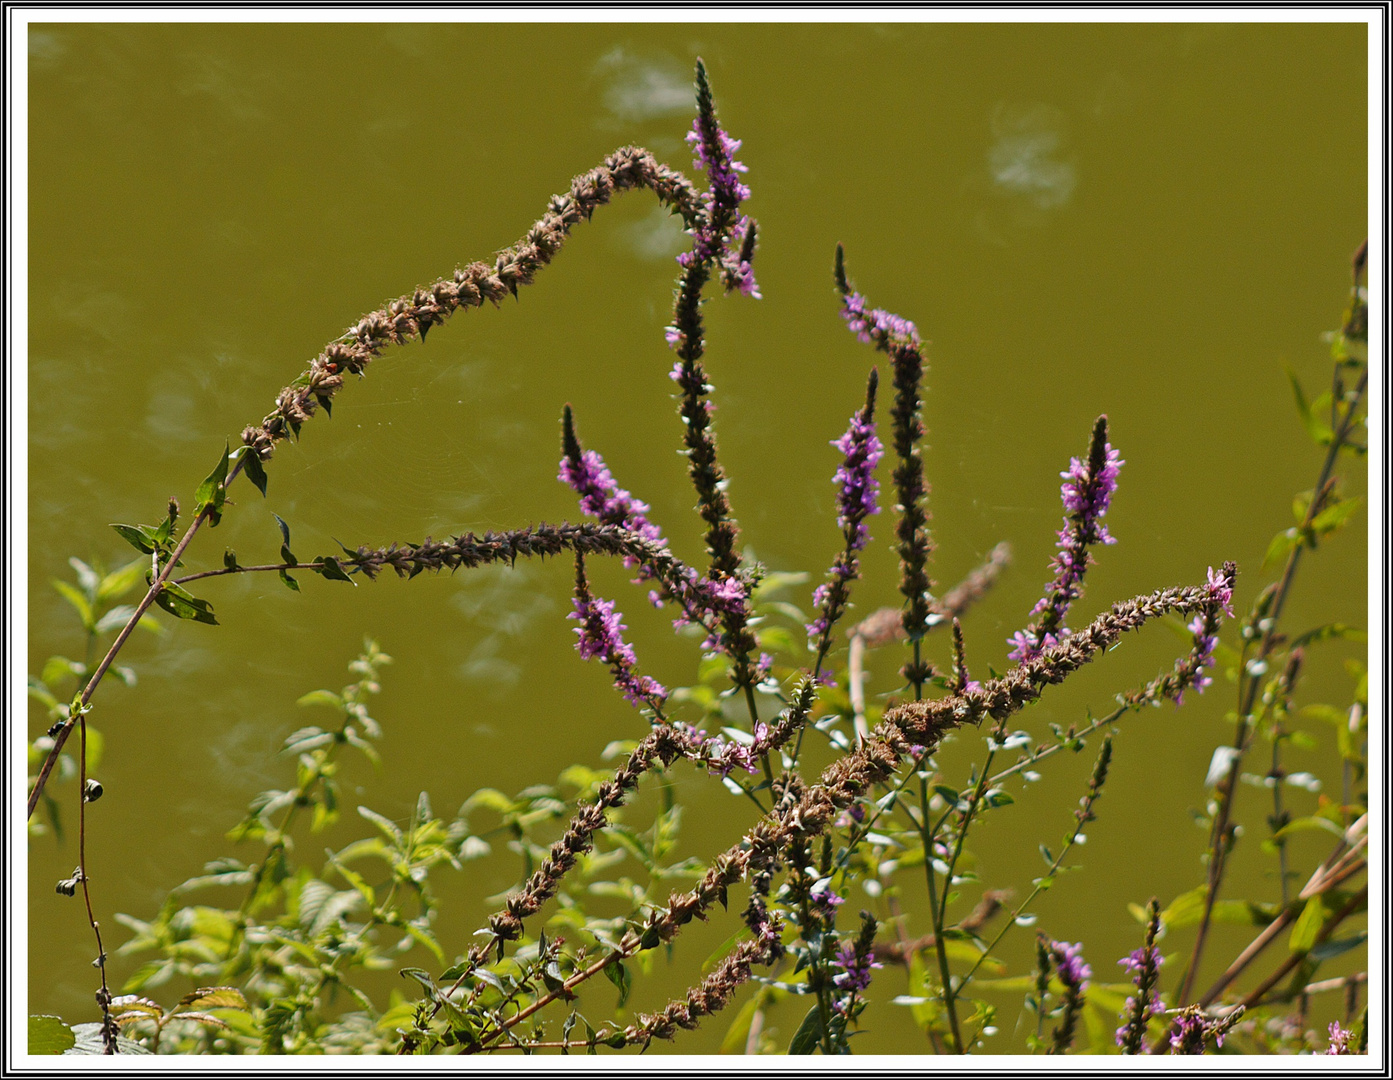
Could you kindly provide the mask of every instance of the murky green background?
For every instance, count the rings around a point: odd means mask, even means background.
[[[1119,543],[1102,554],[1077,620],[1126,595],[1203,578],[1206,566],[1234,557],[1243,567],[1237,603],[1251,603],[1264,550],[1320,464],[1293,413],[1284,362],[1315,391],[1329,375],[1320,332],[1336,325],[1346,297],[1348,258],[1367,230],[1364,26],[722,26],[46,26],[30,32],[30,667],[80,648],[75,624],[49,585],[73,554],[114,564],[130,554],[106,524],[158,519],[170,494],[190,501],[225,439],[259,418],[310,357],[366,309],[514,241],[574,175],[629,141],[686,170],[692,59],[706,58],[725,126],[745,143],[764,300],[720,299],[707,306],[719,437],[745,539],[771,567],[822,572],[835,551],[831,440],[857,405],[873,355],[842,328],[829,279],[834,244],[845,243],[852,276],[873,301],[914,319],[931,342],[926,415],[938,582],[951,585],[1002,538],[1015,544],[1015,567],[965,625],[975,671],[1001,665],[1044,580],[1059,518],[1058,475],[1103,410],[1126,463],[1110,526]],[[127,650],[139,687],[103,686],[94,719],[109,745],[88,838],[95,897],[113,948],[127,937],[109,913],[152,914],[167,889],[219,853],[250,796],[288,776],[274,750],[306,716],[292,704],[307,689],[341,686],[364,633],[396,656],[375,711],[385,725],[384,770],[350,769],[348,798],[403,818],[422,789],[446,815],[481,784],[517,791],[643,728],[571,646],[568,561],[348,588],[304,574],[299,596],[267,577],[207,584],[222,626],[178,625]],[[243,482],[218,532],[200,536],[190,562],[215,566],[228,545],[247,563],[276,557],[275,511],[291,524],[300,555],[577,516],[572,497],[555,479],[561,403],[688,558],[700,551],[662,339],[681,238],[645,192],[599,212],[517,303],[460,316],[421,344],[391,352],[273,460],[265,503]],[[1222,683],[1198,703],[1127,719],[1085,864],[1038,906],[1043,930],[1084,943],[1101,979],[1140,937],[1124,906],[1195,885],[1204,835],[1189,823],[1233,690]],[[92,944],[77,902],[53,894],[76,854],[45,837],[31,845],[31,1011],[94,1019]],[[1037,845],[1063,834],[1092,756],[1069,761],[979,835],[988,884],[1024,886],[1039,871]],[[1132,640],[1021,719],[1039,736],[1169,665],[1177,639],[1159,628]],[[1365,619],[1364,518],[1305,567],[1289,608],[1291,626]],[[608,568],[647,669],[669,684],[690,681],[695,653]],[[460,951],[486,912],[479,896],[509,886],[516,864],[500,859],[443,880],[445,949]],[[748,809],[686,772],[692,852],[712,854],[748,822]],[[672,970],[634,1002],[653,1007],[736,929],[734,915],[681,937]],[[903,1008],[874,1009],[862,1052],[916,1052],[924,1047]],[[894,600],[894,565],[882,516],[859,610]],[[1230,894],[1276,895],[1255,841],[1240,849]],[[1304,700],[1348,700],[1335,649],[1312,665]],[[1020,1047],[1015,998],[1002,997],[1000,1050]],[[725,1026],[717,1021],[676,1048],[711,1051]],[[1209,957],[1216,972],[1242,934],[1221,928]],[[1032,933],[1019,930],[1005,955],[1028,964]],[[784,1046],[802,1009],[772,1015]],[[1243,789],[1253,841],[1266,810]],[[877,992],[904,993],[903,973],[885,970]],[[893,656],[879,661],[877,692],[893,689]],[[1329,736],[1322,744],[1293,767],[1329,764]],[[136,961],[114,960],[118,984]]]

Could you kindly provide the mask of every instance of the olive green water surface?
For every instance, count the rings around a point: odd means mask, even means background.
[[[837,241],[870,300],[915,320],[930,343],[926,416],[937,581],[948,587],[1003,538],[1015,545],[1015,566],[964,626],[974,671],[998,667],[1045,581],[1059,518],[1058,476],[1103,411],[1127,465],[1079,622],[1124,596],[1197,580],[1226,557],[1242,564],[1238,606],[1252,602],[1262,553],[1320,464],[1293,415],[1283,362],[1315,389],[1328,375],[1320,333],[1338,323],[1350,256],[1366,232],[1365,30],[1362,26],[540,25],[258,26],[41,26],[30,31],[30,666],[82,647],[50,584],[74,554],[112,564],[129,554],[107,523],[157,520],[171,494],[186,504],[222,449],[322,347],[367,309],[513,242],[572,177],[629,142],[688,172],[691,64],[706,58],[724,125],[744,143],[763,299],[717,298],[706,307],[718,437],[744,539],[769,566],[822,573],[836,550],[833,449],[875,360],[839,320],[829,270]],[[374,712],[385,726],[384,770],[350,769],[348,799],[402,818],[423,789],[447,815],[476,787],[538,784],[645,726],[572,649],[568,560],[504,570],[347,586],[304,575],[298,596],[268,576],[205,583],[222,626],[178,625],[127,650],[139,686],[103,685],[93,719],[108,741],[88,842],[95,899],[113,948],[126,938],[110,913],[152,914],[169,887],[229,850],[223,837],[254,793],[286,780],[279,742],[307,719],[292,703],[308,689],[339,686],[365,633],[397,657]],[[197,539],[190,564],[273,560],[280,543],[271,511],[290,522],[299,555],[578,516],[556,474],[561,403],[572,402],[581,432],[689,559],[701,555],[662,338],[682,238],[648,193],[633,193],[597,214],[517,302],[457,317],[421,343],[390,352],[272,460],[267,500],[239,481],[222,527]],[[1201,701],[1128,720],[1119,736],[1114,777],[1076,874],[1038,906],[1043,930],[1086,946],[1099,972],[1140,941],[1125,907],[1196,884],[1204,835],[1188,823],[1233,693],[1222,683]],[[77,902],[53,894],[75,861],[74,842],[31,844],[30,1010],[93,1020],[92,943]],[[1021,886],[1039,871],[1037,844],[1057,842],[1086,777],[1089,753],[1053,769],[1035,793],[982,831],[980,870],[991,884]],[[1168,665],[1179,640],[1158,628],[1128,644],[1020,720],[1040,737]],[[1363,519],[1306,566],[1288,612],[1293,625],[1365,618]],[[612,567],[596,576],[624,611],[645,669],[670,685],[691,680],[696,654]],[[446,881],[445,949],[458,953],[487,912],[480,897],[511,885],[517,865],[500,858]],[[709,856],[749,824],[748,806],[684,772],[692,850]],[[639,1006],[675,992],[737,924],[732,915],[679,939],[674,965]],[[906,1053],[925,1048],[902,1008],[873,1009],[860,1051]],[[889,518],[880,516],[857,610],[895,601]],[[1272,897],[1267,860],[1246,851],[1232,887]],[[1348,693],[1335,653],[1311,669],[1311,699]],[[1002,997],[1000,1051],[1021,1048],[1013,998]],[[676,1049],[712,1051],[725,1027],[717,1020]],[[897,656],[877,660],[875,692],[893,691]],[[1028,965],[1033,931],[1020,930],[1005,955]],[[904,993],[903,973],[883,971],[876,993]],[[785,1045],[797,1015],[772,1016]],[[114,959],[118,985],[138,961]]]

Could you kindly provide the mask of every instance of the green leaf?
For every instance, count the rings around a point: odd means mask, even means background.
[[[344,581],[356,586],[356,582],[342,569],[336,558],[328,555],[317,560],[317,566],[313,569],[327,580],[335,580]]]
[[[1325,536],[1341,528],[1362,507],[1363,499],[1356,497],[1340,501],[1328,506],[1317,514],[1311,525],[1318,536]]]
[[[97,602],[102,603],[122,597],[142,582],[144,570],[149,566],[148,560],[136,559],[107,575],[100,581],[96,593]]]
[[[1363,643],[1367,641],[1367,633],[1363,630],[1338,623],[1320,626],[1293,638],[1287,646],[1288,650],[1298,647],[1330,640],[1350,640]],[[1344,714],[1340,714],[1341,723],[1348,719]]]
[[[194,597],[181,587],[172,583],[166,583],[156,597],[156,602],[161,608],[177,617],[211,625],[218,625],[211,606],[208,602]]]
[[[70,583],[57,579],[52,579],[52,585],[70,604],[77,612],[84,627],[90,631],[94,629],[95,623],[93,610],[91,604],[85,595]]]
[[[1291,932],[1289,940],[1289,951],[1295,954],[1307,953],[1312,948],[1329,913],[1325,907],[1323,897],[1317,894],[1307,901]]]
[[[1319,962],[1323,962],[1352,949],[1357,948],[1365,944],[1367,940],[1367,932],[1361,931],[1348,937],[1328,940],[1312,948],[1309,953],[1310,958]]]
[[[1178,928],[1198,923],[1203,915],[1206,895],[1206,886],[1200,885],[1189,891],[1181,894],[1161,913],[1161,919],[1166,928]]]
[[[77,1039],[71,1028],[59,1017],[47,1015],[29,1015],[28,1020],[28,1053],[32,1055],[57,1055],[62,1054],[73,1048]]]
[[[103,633],[123,627],[134,613],[135,609],[134,605],[116,605],[109,610],[96,622],[95,629],[97,633]]]
[[[396,823],[377,812],[361,805],[357,808],[359,815],[376,825],[395,843],[400,844],[403,839],[403,832]]]
[[[228,470],[229,460],[229,448],[226,442],[218,464],[197,489],[196,496],[195,515],[201,514],[207,511],[210,527],[215,527],[220,523],[226,492],[224,485]]]
[[[70,557],[68,561],[76,573],[79,585],[85,594],[93,598],[99,585],[98,574],[86,563],[77,557]]]
[[[144,526],[133,526],[122,524],[112,523],[111,527],[124,539],[139,551],[145,554],[152,554],[155,550],[155,546],[150,537],[150,530]]]
[[[607,978],[615,985],[619,992],[619,998],[615,1008],[622,1008],[628,999],[632,982],[631,974],[622,961],[617,961],[606,966],[603,970]]]
[[[67,1055],[104,1055],[104,1048],[102,1034],[102,1024],[94,1022],[74,1025],[72,1031],[75,1036],[75,1046],[63,1052]],[[151,1051],[139,1043],[123,1036],[117,1036],[117,1047],[120,1053],[127,1054],[150,1055]]]
[[[1261,569],[1265,569],[1285,559],[1300,541],[1300,531],[1294,527],[1276,535],[1270,543],[1264,558]]]
[[[284,570],[279,570],[279,579],[290,589],[297,592],[300,591],[297,581]],[[293,560],[284,560],[288,562]]]
[[[809,1055],[814,1053],[821,1041],[823,1032],[819,1006],[815,1004],[805,1016],[789,1044],[788,1055]]]
[[[244,453],[244,471],[248,478],[265,498],[267,489],[267,475],[259,456],[253,451],[249,449]]]
[[[344,706],[342,698],[336,693],[326,690],[320,689],[303,694],[296,702],[298,706],[321,705],[329,706],[339,712],[343,712]]]

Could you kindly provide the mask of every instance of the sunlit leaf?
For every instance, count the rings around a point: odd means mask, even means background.
[[[229,460],[229,448],[225,442],[224,449],[217,465],[197,489],[196,496],[195,515],[203,514],[206,510],[210,527],[215,527],[220,523],[226,492],[224,485],[228,470]]]

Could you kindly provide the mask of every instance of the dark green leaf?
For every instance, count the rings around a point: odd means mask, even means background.
[[[818,1005],[814,1005],[807,1013],[792,1039],[788,1051],[789,1055],[809,1055],[815,1052],[822,1038],[822,1024]]]
[[[344,581],[356,586],[356,582],[342,569],[336,558],[329,556],[325,556],[317,560],[316,572],[326,579]]]
[[[71,1028],[58,1017],[46,1015],[29,1015],[28,1020],[28,1053],[32,1055],[57,1055],[65,1053],[75,1045],[76,1037]]]
[[[280,529],[283,538],[283,542],[281,550],[283,561],[291,563],[299,562],[289,550],[290,536],[290,527],[279,515],[272,513]]]
[[[139,551],[145,554],[152,554],[155,549],[154,544],[147,538],[148,528],[143,526],[134,526],[112,523],[111,527],[124,539]]]
[[[181,587],[172,583],[166,583],[156,597],[156,603],[163,609],[177,617],[211,625],[218,625],[211,606],[208,602],[194,597]]]
[[[265,498],[267,486],[267,476],[262,463],[255,452],[249,449],[245,453],[244,462],[244,470],[248,478]]]
[[[603,969],[606,976],[616,987],[619,991],[619,997],[616,1008],[622,1008],[627,1000],[631,987],[631,975],[626,966],[620,960],[608,965]]]
[[[293,591],[299,592],[300,590],[297,581],[284,570],[280,570],[279,573],[280,580],[289,588]]]
[[[232,548],[226,548],[224,556],[224,568],[231,571],[236,571],[239,567],[235,552]]]
[[[224,485],[228,470],[229,460],[229,448],[226,442],[218,464],[198,488],[196,494],[195,514],[202,514],[206,509],[211,527],[215,527],[220,523],[226,492]]]
[[[1367,933],[1362,931],[1348,937],[1328,940],[1316,946],[1310,950],[1309,957],[1319,962],[1323,962],[1350,950],[1364,945],[1367,940]]]

